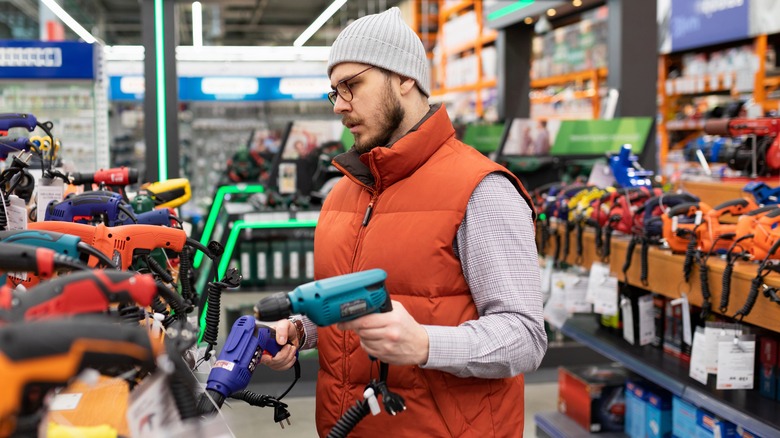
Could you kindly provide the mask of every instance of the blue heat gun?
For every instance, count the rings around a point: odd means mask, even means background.
[[[631,144],[622,145],[619,153],[615,155],[610,155],[608,158],[609,165],[619,187],[652,187],[652,182],[650,178],[653,176],[653,171],[644,170],[639,164],[637,155],[631,155]]]
[[[259,301],[255,307],[256,316],[263,321],[274,321],[286,318],[294,314],[304,315],[317,325],[322,327],[354,319],[372,313],[387,312],[393,309],[390,298],[385,287],[386,272],[380,269],[372,269],[324,279],[304,284],[287,293],[283,292],[273,294]]]
[[[34,131],[37,125],[37,119],[33,114],[13,113],[2,113],[0,116],[0,132],[6,132],[10,129],[16,127],[26,128],[30,132]]]
[[[264,326],[259,326],[253,316],[242,316],[235,322],[215,363],[209,374],[206,387],[206,392],[214,402],[213,404],[205,394],[200,399],[199,410],[201,414],[213,413],[221,406],[226,398],[233,394],[246,388],[263,352],[267,352],[274,357],[283,346],[277,344],[274,330]]]

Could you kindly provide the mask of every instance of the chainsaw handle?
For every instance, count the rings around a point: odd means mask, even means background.
[[[777,205],[769,205],[757,208],[745,213],[744,215],[749,216],[757,216],[766,214],[770,214],[774,210],[778,210],[773,214],[777,215],[780,214],[780,208],[777,207]]]
[[[676,206],[672,208],[667,212],[667,216],[670,218],[681,215],[690,216],[694,216],[698,210],[700,211],[700,202],[693,202],[691,203],[683,203]]]

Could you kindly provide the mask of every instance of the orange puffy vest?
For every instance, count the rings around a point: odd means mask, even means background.
[[[503,168],[454,138],[454,130],[442,106],[415,130],[403,137],[390,148],[378,147],[360,157],[361,162],[368,167],[375,181],[373,188],[335,162],[346,175],[329,194],[321,212],[315,236],[315,278],[324,278],[374,268],[383,268],[388,274],[386,286],[392,298],[402,303],[420,324],[455,326],[479,316],[452,246],[473,190],[486,175],[501,171],[511,179],[527,202],[529,197],[517,179]],[[394,437],[522,437],[524,418],[523,376],[505,379],[460,378],[448,373],[411,366],[390,366],[387,387],[405,398],[407,409],[394,417],[383,411],[377,416],[369,415],[359,423],[350,436],[365,437],[379,434]],[[316,418],[318,433],[325,437],[341,416],[362,397],[365,385],[378,375],[378,366],[373,367],[354,334],[329,327],[318,329],[319,369],[316,396]]]

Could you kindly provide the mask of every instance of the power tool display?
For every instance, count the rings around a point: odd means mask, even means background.
[[[154,202],[156,208],[175,208],[180,206],[190,200],[191,196],[191,187],[188,179],[184,178],[178,178],[160,182],[155,182],[142,187],[142,193],[148,195]]]
[[[155,359],[160,353],[159,348],[150,339],[149,334],[136,326],[117,325],[98,319],[69,320],[32,322],[0,327],[0,375],[4,376],[5,382],[0,387],[0,437],[36,433],[37,425],[31,430],[16,430],[17,420],[21,417],[33,415],[41,408],[45,392],[53,388],[63,386],[85,368],[126,371],[138,365],[152,371],[155,367]]]
[[[615,154],[608,157],[609,166],[616,181],[619,187],[651,187],[653,172],[643,169],[638,162],[638,157],[631,154],[632,145],[628,144],[624,144],[621,148],[618,154]]]
[[[719,148],[716,161],[727,164],[731,169],[742,171],[746,176],[761,176],[776,175],[780,170],[780,118],[733,118],[709,120],[705,123],[704,130],[707,135],[717,135],[733,138],[733,146],[725,145]]]

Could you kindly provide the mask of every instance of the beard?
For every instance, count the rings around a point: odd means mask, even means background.
[[[389,143],[393,135],[399,128],[405,117],[405,111],[402,107],[400,101],[396,95],[392,93],[389,80],[388,80],[383,94],[380,99],[383,104],[376,115],[370,118],[376,121],[379,132],[373,136],[369,136],[359,141],[356,136],[354,146],[355,149],[360,155],[367,152],[378,146],[384,146]],[[342,122],[344,125],[358,123],[360,122],[354,119],[344,118]]]

